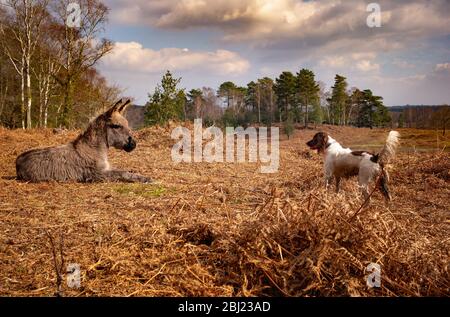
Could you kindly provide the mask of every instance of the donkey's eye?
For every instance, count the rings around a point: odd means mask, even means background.
[[[120,126],[122,125],[112,124],[109,126],[114,129],[118,129],[122,127]]]

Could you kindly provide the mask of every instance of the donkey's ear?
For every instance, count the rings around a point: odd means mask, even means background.
[[[118,109],[118,110],[120,113],[124,113],[124,112],[128,106],[129,106],[131,101],[130,100],[129,98],[128,100],[126,100],[124,104],[121,105]]]
[[[118,111],[120,110],[118,110],[122,103],[123,103],[122,99],[119,100],[108,110],[106,112],[107,115],[111,115],[115,112]]]

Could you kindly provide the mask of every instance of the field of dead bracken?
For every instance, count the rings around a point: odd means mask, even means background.
[[[324,189],[322,177],[323,158],[304,145],[319,129],[325,131],[342,144],[356,150],[380,151],[389,130],[327,126],[297,130],[289,140],[282,134],[280,145],[280,165],[278,173],[262,175],[256,163],[208,163],[174,164],[169,153],[175,141],[170,138],[171,126],[144,129],[134,132],[139,145],[131,154],[111,149],[110,161],[114,167],[138,172],[157,180],[154,184],[104,183],[84,184],[51,182],[34,184],[15,181],[15,157],[25,150],[64,143],[74,138],[79,131],[65,131],[55,134],[51,129],[26,131],[0,129],[0,296],[360,296],[450,296],[450,276],[449,268],[450,248],[450,133],[443,137],[441,131],[401,129],[401,147],[390,169],[392,201],[387,206],[379,192],[375,192],[369,206],[353,216],[362,203],[355,179],[344,180],[339,194]],[[81,267],[81,288],[69,288],[65,280],[66,266],[75,262]],[[366,284],[368,263],[378,263],[381,267],[381,288],[369,288]]]

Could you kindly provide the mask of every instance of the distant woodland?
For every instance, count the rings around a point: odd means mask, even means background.
[[[434,129],[443,130],[444,135],[447,129],[450,129],[450,105],[434,106],[427,106],[423,105],[419,106],[413,106],[407,105],[400,107],[390,107],[390,111],[392,120],[395,124],[395,126],[403,128]]]
[[[93,115],[110,104],[120,93],[119,87],[110,86],[95,68],[99,60],[113,49],[113,43],[101,37],[107,18],[108,8],[98,0],[77,0],[81,7],[80,27],[74,27],[67,23],[69,12],[67,8],[71,0],[5,0],[0,2],[0,125],[11,128],[27,128],[64,126],[70,128],[83,126]]]
[[[98,0],[78,0],[81,9],[80,26],[74,27],[67,23],[69,16],[67,7],[72,0],[5,0],[0,3],[0,125],[9,128],[61,127],[74,128],[84,127],[91,118],[121,96],[120,87],[110,86],[96,68],[99,61],[114,48],[114,44],[101,36],[107,22],[108,8]],[[375,95],[369,87],[350,87],[345,76],[336,73],[333,86],[328,89],[323,82],[317,79],[313,70],[300,67],[296,70],[285,70],[275,78],[256,78],[242,87],[231,81],[224,82],[218,87],[200,87],[188,90],[182,86],[182,81],[169,70],[163,75],[159,84],[151,91],[144,109],[134,109],[131,114],[134,126],[162,125],[169,120],[191,120],[201,117],[206,124],[215,124],[219,126],[237,126],[281,124],[287,134],[291,133],[294,126],[306,127],[324,123],[336,125],[350,125],[360,127],[408,127],[413,128],[446,129],[450,123],[449,106],[413,106],[388,108],[383,102],[383,97]]]

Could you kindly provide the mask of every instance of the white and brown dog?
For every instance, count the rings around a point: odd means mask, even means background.
[[[325,161],[324,165],[325,179],[325,184],[327,188],[334,176],[336,183],[336,192],[338,192],[341,178],[347,178],[353,176],[358,176],[358,182],[365,199],[369,198],[368,185],[373,180],[379,180],[376,185],[387,201],[391,199],[388,187],[388,183],[389,177],[387,172],[384,168],[389,162],[395,154],[399,141],[399,133],[395,131],[390,131],[385,144],[383,148],[379,154],[373,154],[366,151],[353,151],[348,148],[344,148],[335,140],[325,132],[316,133],[311,141],[305,144],[319,153],[323,153]]]

